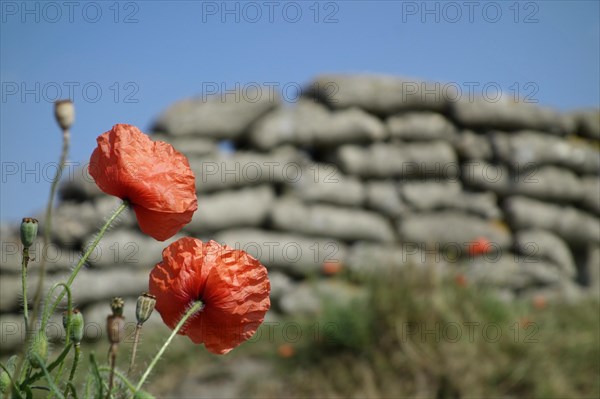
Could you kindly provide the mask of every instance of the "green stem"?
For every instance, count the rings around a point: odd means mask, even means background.
[[[63,349],[63,351],[56,360],[47,367],[47,371],[51,372],[60,364],[62,363],[70,350],[72,346],[68,346]],[[30,385],[38,379],[44,375],[43,372],[39,372],[29,377],[20,385],[22,389],[26,386]]]
[[[59,383],[62,378],[62,374],[65,363],[66,362],[61,362],[56,373],[55,372],[54,380],[55,384],[59,384]],[[65,344],[69,347],[72,346],[68,343]],[[52,396],[49,397],[52,398]],[[66,392],[65,395],[66,397]]]
[[[13,378],[13,376],[11,376],[11,372],[9,371],[7,367],[0,363],[0,367],[6,372],[10,380],[12,388],[13,396],[14,394],[17,398],[21,399],[22,397],[19,391],[18,387]]]
[[[60,391],[58,389],[54,383],[51,377],[47,368],[46,368],[42,359],[38,354],[33,354],[37,361],[40,365],[48,383],[49,387],[54,394],[60,399],[60,398],[64,399],[64,397]]]
[[[16,369],[15,374],[15,378],[14,376],[15,381],[20,381],[23,379],[28,379],[31,374],[32,370],[30,365],[28,361],[26,361],[27,351],[27,345],[23,345],[24,351],[24,359],[21,359],[19,364]],[[28,342],[29,338],[28,338],[26,342]],[[20,386],[23,387],[23,385]]]
[[[29,326],[28,325],[29,321],[28,310],[27,285],[27,274],[28,264],[30,259],[29,254],[29,248],[23,248],[22,257],[22,283],[23,305],[23,309],[26,337],[29,330]]]
[[[66,326],[66,330],[65,347],[70,347],[71,345],[70,339],[71,335],[71,325],[70,321],[72,316],[72,297],[70,288],[66,284],[62,283],[56,283],[49,291],[45,303],[49,303],[49,302],[54,290],[60,286],[62,286],[67,293],[67,297]],[[58,384],[62,377],[62,373],[65,362],[61,362],[55,375],[55,384]],[[46,325],[50,317],[50,314],[42,314],[42,328],[46,329]],[[54,397],[51,394],[49,397],[50,398]],[[65,391],[65,397],[67,394]]]
[[[71,328],[70,327],[70,319],[72,304],[72,300],[71,291],[68,285],[61,282],[53,285],[46,296],[45,304],[49,304],[50,300],[55,289],[61,286],[64,288],[59,297],[61,300],[65,293],[67,294],[67,329]],[[45,330],[47,323],[55,308],[54,307],[52,312],[44,312],[42,315],[42,321],[40,329]],[[67,330],[66,335],[66,342],[69,343],[70,332],[71,331]]]
[[[29,373],[31,372],[28,363],[24,362],[27,351],[27,346],[23,344],[23,355],[19,362],[15,371],[15,379],[20,380],[23,376],[23,372],[27,372],[26,380],[29,380]],[[32,326],[28,326],[27,321],[27,301],[25,298],[24,312],[25,322],[26,340],[31,339],[29,332],[33,331]],[[48,294],[48,301],[54,289],[60,285],[64,286],[68,294],[68,302],[69,310],[71,307],[71,291],[62,283],[58,283],[53,285]],[[26,264],[23,268],[23,294],[27,299],[27,284],[26,280],[27,274],[27,268]],[[43,332],[46,328],[46,325],[48,321],[47,318],[43,320],[40,328]],[[29,258],[29,251],[26,249],[23,250],[23,259]],[[39,377],[41,377],[41,373]]]
[[[46,209],[45,218],[43,237],[42,255],[39,270],[39,278],[35,293],[34,300],[32,323],[36,320],[37,313],[42,295],[43,286],[45,277],[46,255],[47,248],[49,244],[51,231],[52,219],[52,215],[54,200],[58,184],[61,178],[69,149],[70,139],[70,133],[68,129],[63,129],[63,142],[61,154],[57,170],[51,185],[50,194]]]
[[[128,379],[128,378],[119,371],[116,368],[114,371],[114,375],[118,377],[127,387],[130,391],[135,392],[136,388]],[[103,367],[99,367],[99,371],[104,372],[110,372],[111,368],[110,367],[102,366]]]
[[[36,389],[46,391],[51,391],[50,388],[49,388],[45,386],[32,386],[31,389],[32,390]]]
[[[67,287],[70,287],[79,272],[104,235],[108,230],[111,225],[117,218],[128,206],[128,202],[124,200],[122,203],[114,212],[105,223],[90,245],[73,270],[66,284]],[[56,300],[49,314],[53,314],[62,299],[64,295],[64,291]]]
[[[63,361],[71,347],[69,342],[70,332],[70,322],[72,303],[72,298],[70,288],[64,283],[55,283],[48,292],[45,303],[49,303],[51,297],[55,289],[62,286],[63,288],[63,296],[66,291],[67,297],[67,327],[65,348],[57,360],[48,367],[49,371],[52,371],[58,364],[60,367],[56,379],[57,383],[61,374],[64,363]],[[42,313],[42,322],[40,328],[43,332],[45,330],[50,316],[50,314]],[[30,383],[43,375],[44,374],[37,373]],[[29,380],[29,376],[28,378],[25,380]]]
[[[96,398],[102,398],[103,396],[103,383],[98,367],[94,353],[90,353],[90,361],[94,377],[96,378],[97,382],[97,393]]]
[[[86,398],[86,399],[91,397],[90,391],[91,385],[91,381],[93,376],[92,374],[88,374],[88,376],[87,376],[84,388],[84,396],[82,397]]]
[[[137,385],[134,394],[138,392],[141,388],[151,372],[153,368],[154,368],[166,349],[168,347],[175,336],[191,316],[192,316],[202,309],[204,306],[203,302],[197,300],[193,305],[185,314],[173,330],[168,338],[153,359]]]
[[[134,339],[132,351],[129,368],[127,374],[130,375],[133,370],[134,369],[136,356],[138,343],[139,343],[139,339],[142,326],[139,322],[136,326],[135,334]]]
[[[78,365],[80,354],[80,345],[76,344],[74,345],[75,349],[75,353],[68,381],[66,387],[65,386],[64,396],[67,397],[68,395],[69,388],[73,385],[72,383]]]
[[[108,390],[107,394],[106,399],[110,399],[111,397],[114,381],[115,370],[116,364],[117,348],[117,344],[111,344],[110,355],[110,368],[109,381]]]
[[[78,397],[76,389],[73,383],[72,382],[68,382],[67,385],[67,389],[71,391],[72,394],[74,399],[78,399]]]

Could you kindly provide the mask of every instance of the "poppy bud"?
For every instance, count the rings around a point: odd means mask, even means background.
[[[10,388],[11,382],[10,375],[14,374],[15,366],[16,362],[18,358],[17,355],[13,355],[7,360],[6,368],[8,372],[1,368],[0,369],[0,394],[4,394],[8,392]]]
[[[71,100],[60,100],[55,102],[55,118],[61,129],[66,130],[70,128],[74,121],[75,115],[74,106]]]
[[[111,302],[110,306],[114,316],[122,316],[123,314],[124,302],[122,298],[118,297],[114,297]]]
[[[142,295],[138,297],[136,308],[136,316],[138,324],[141,325],[147,321],[150,317],[155,308],[156,300],[155,296],[147,293],[143,293]]]
[[[79,345],[83,337],[84,329],[84,321],[83,316],[78,309],[74,309],[71,314],[70,319],[67,316],[67,311],[63,315],[63,325],[66,331],[70,333],[70,339],[75,345]],[[69,319],[70,326],[67,323]]]
[[[122,339],[122,335],[124,328],[124,316],[114,314],[107,317],[107,329],[109,341],[112,344],[116,344],[120,343]]]
[[[41,368],[41,365],[37,356],[46,364],[48,353],[48,340],[46,334],[42,329],[36,334],[34,335],[30,343],[28,353],[28,359],[31,365],[35,368]]]
[[[20,230],[20,234],[22,243],[24,247],[28,249],[33,243],[37,235],[38,227],[38,223],[37,219],[27,217],[22,219]]]

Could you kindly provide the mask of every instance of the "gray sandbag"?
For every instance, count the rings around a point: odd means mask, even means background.
[[[385,178],[396,177],[455,177],[460,173],[460,169],[455,152],[451,145],[444,141],[433,141],[425,143],[395,144],[381,144],[377,143],[367,147],[361,147],[353,145],[344,145],[338,149],[336,158],[342,170],[349,174],[365,177]]]
[[[581,136],[597,140],[600,140],[600,109],[588,109],[586,110],[580,110],[573,113],[577,128],[577,134]]]
[[[492,159],[493,155],[492,145],[491,144],[488,136],[483,134],[478,134],[470,130],[462,130],[453,142],[458,155],[462,158],[468,160],[484,160],[488,161]]]
[[[536,228],[548,230],[562,238],[570,244],[574,246],[584,246],[588,244],[600,242],[600,221],[591,214],[570,206],[563,206],[540,201],[521,196],[508,197],[504,205],[506,218],[514,229],[523,229]]]
[[[400,78],[392,76],[363,74],[326,74],[319,76],[309,84],[306,91],[308,95],[313,96],[326,103],[332,108],[339,109],[357,107],[378,115],[387,116],[395,114],[401,111],[412,110],[428,110],[441,111],[447,108],[449,102],[457,96],[456,87],[436,82],[429,82],[418,79],[406,78]]]
[[[306,205],[295,199],[286,198],[276,202],[271,214],[272,223],[275,228],[280,230],[296,232],[309,235],[313,235],[351,241],[356,240],[363,240],[385,242],[392,242],[395,238],[394,232],[387,218],[373,212],[356,209],[325,205]]]
[[[161,132],[175,136],[182,136],[193,135],[197,137],[220,139],[235,139],[241,136],[254,121],[277,105],[280,100],[269,88],[259,87],[246,90],[238,90],[232,93],[225,93],[210,95],[203,95],[199,97],[182,100],[172,105],[164,111],[154,123],[152,131]]]
[[[266,150],[285,144],[304,146],[326,147],[348,143],[379,141],[387,138],[387,133],[384,125],[380,120],[360,109],[356,108],[331,112],[322,105],[314,102],[314,100],[301,100],[295,106],[277,108],[261,118],[252,126],[249,135],[251,143],[259,149]]]
[[[288,181],[286,185],[288,194],[307,202],[322,202],[357,207],[362,206],[365,200],[365,188],[361,181],[353,176],[347,176],[340,172],[335,164],[317,163],[311,163],[303,168],[300,178],[294,181]]]
[[[424,244],[428,247],[441,251],[452,250],[463,254],[472,243],[480,239],[485,239],[490,242],[490,249],[495,251],[511,246],[512,240],[510,232],[498,224],[473,215],[457,211],[440,211],[436,212],[418,213],[408,215],[399,220],[398,227],[400,235],[400,240],[404,243]]]
[[[459,181],[426,181],[406,182],[399,185],[399,189],[405,202],[413,209],[421,212],[445,209],[450,209],[459,210],[486,218],[491,219],[496,219],[502,216],[501,210],[497,207],[497,199],[493,192],[486,192],[480,193],[463,191],[462,186]]]
[[[518,171],[523,171],[530,168],[539,168],[545,165],[554,165],[567,167],[579,173],[600,174],[600,151],[588,142],[581,140],[565,139],[549,135],[542,132],[528,131],[521,131],[512,133],[493,132],[492,141],[495,153],[498,158],[512,168]]]
[[[246,228],[225,230],[216,234],[214,240],[234,248],[244,250],[253,256],[270,269],[280,269],[288,273],[299,275],[313,274],[320,271],[324,262],[344,262],[347,251],[347,246],[338,240],[331,238],[314,237],[298,234]]]
[[[212,156],[197,158],[189,158],[190,165],[195,174],[195,180],[196,188],[199,193],[205,193],[228,189],[255,185],[293,182],[302,178],[302,170],[306,163],[305,159],[299,151],[292,147],[282,147],[267,153],[260,153],[248,151],[241,151],[231,154],[219,153]]]
[[[457,136],[457,129],[449,120],[439,113],[429,112],[408,112],[389,117],[386,121],[386,125],[392,138],[410,141],[446,140],[451,141],[456,140]]]
[[[510,130],[529,129],[540,130],[560,134],[567,133],[569,125],[556,110],[542,107],[522,101],[516,102],[509,99],[501,99],[497,101],[492,101],[483,97],[478,97],[473,99],[463,98],[451,103],[451,116],[460,126],[472,129],[491,129]]]
[[[386,180],[382,181],[367,181],[365,185],[366,189],[366,206],[367,208],[378,212],[391,218],[396,218],[409,211],[409,207],[405,203],[401,197],[397,187],[398,183],[392,180]]]
[[[549,261],[555,264],[562,273],[569,279],[574,279],[577,272],[572,254],[566,243],[558,236],[548,231],[540,229],[528,229],[524,230],[520,230],[515,233],[515,247],[519,254],[523,255],[523,261],[531,263],[539,261]]]
[[[185,230],[195,234],[204,234],[234,227],[258,227],[264,222],[275,199],[274,187],[267,185],[254,186],[235,190],[230,190],[204,195],[198,200],[198,209],[194,214],[190,223],[184,227]]]

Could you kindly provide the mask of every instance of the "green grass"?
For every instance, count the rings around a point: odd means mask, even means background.
[[[404,398],[600,398],[600,321],[598,300],[590,298],[577,304],[549,303],[540,310],[530,301],[503,301],[486,288],[457,284],[453,278],[443,278],[423,269],[412,269],[354,282],[366,285],[368,295],[345,305],[325,300],[322,312],[316,317],[278,319],[276,323],[265,323],[254,338],[225,356],[212,355],[202,346],[193,344],[185,337],[177,337],[144,388],[157,397],[170,397],[182,381],[190,378],[208,385],[239,386],[240,397],[283,397]],[[148,329],[143,334],[137,371],[132,375],[134,382],[167,336]],[[251,375],[246,382],[234,377],[238,365],[249,360],[267,368],[265,372]],[[80,370],[87,370],[87,357],[90,350],[95,350],[100,363],[106,363],[107,343],[99,342],[86,348]],[[124,344],[118,359],[118,367],[125,372],[130,348]],[[81,374],[77,381],[78,388],[82,383]]]
[[[575,305],[549,304],[544,309],[536,309],[531,302],[505,302],[482,288],[460,286],[451,280],[433,276],[428,272],[410,270],[405,272],[373,279],[370,283],[370,296],[366,302],[349,304],[343,307],[329,305],[316,322],[321,327],[319,335],[306,334],[301,342],[294,343],[295,355],[277,360],[279,373],[272,377],[281,380],[279,391],[261,389],[261,383],[252,383],[251,394],[256,396],[317,397],[374,397],[491,398],[500,397],[553,398],[600,397],[599,302],[591,299]],[[314,327],[316,320],[305,320],[306,328]]]

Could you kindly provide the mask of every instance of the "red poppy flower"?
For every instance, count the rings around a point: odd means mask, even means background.
[[[463,274],[457,274],[454,280],[456,285],[460,287],[465,287],[468,285],[468,281],[465,275]]]
[[[186,335],[195,343],[203,343],[211,353],[225,354],[252,336],[263,321],[265,314],[270,307],[270,286],[266,268],[255,259],[243,251],[220,245],[213,240],[206,243],[194,238],[186,237],[174,242],[163,251],[163,261],[156,265],[150,274],[149,285],[149,292],[156,297],[156,308],[167,326],[174,328],[189,307],[199,299],[205,306],[183,326],[179,334]]]
[[[169,144],[159,141],[155,142],[133,125],[118,124],[97,138],[97,146],[92,154],[88,171],[100,189],[106,193],[129,201],[134,209],[141,230],[158,240],[163,241],[171,237],[190,221],[197,208],[197,202],[194,175],[185,156],[177,151]]]
[[[490,252],[492,248],[490,241],[484,237],[480,237],[476,239],[476,240],[469,244],[468,250],[469,256],[476,256],[486,254]]]
[[[290,344],[283,344],[279,346],[277,351],[278,351],[279,356],[283,358],[290,358],[295,355],[295,350],[293,346]]]
[[[540,294],[533,296],[533,305],[536,309],[540,310],[544,309],[547,305],[547,300],[545,296]]]
[[[519,326],[522,328],[526,329],[533,324],[534,324],[532,320],[528,317],[522,317],[519,321]]]
[[[327,261],[329,262],[325,262],[322,266],[322,272],[323,274],[331,276],[340,273],[343,268],[341,262],[335,261]]]

